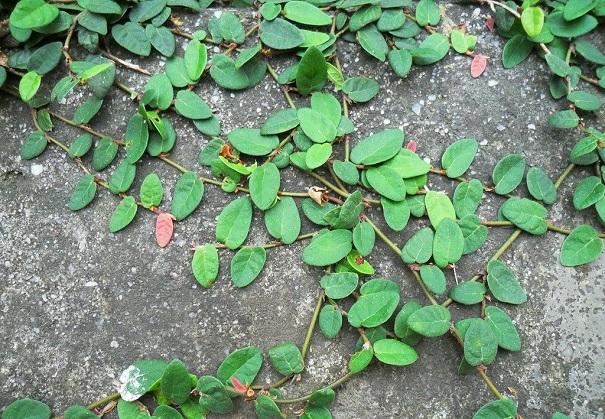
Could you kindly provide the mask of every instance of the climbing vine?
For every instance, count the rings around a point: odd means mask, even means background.
[[[548,219],[550,206],[559,200],[559,189],[576,166],[594,166],[594,174],[579,181],[572,196],[575,209],[593,211],[600,224],[605,224],[605,189],[602,166],[605,159],[605,134],[586,124],[603,103],[596,90],[605,87],[605,56],[591,40],[605,13],[604,0],[573,0],[477,1],[492,13],[485,25],[507,39],[501,60],[503,67],[513,68],[533,53],[543,58],[551,72],[550,93],[554,99],[565,99],[565,108],[547,117],[551,126],[582,135],[569,154],[569,164],[555,179],[520,154],[503,155],[492,171],[490,184],[466,177],[480,146],[474,138],[462,138],[446,147],[439,166],[431,165],[416,152],[420,146],[397,128],[388,128],[359,139],[348,113],[355,104],[372,101],[381,85],[366,75],[345,75],[339,59],[338,42],[353,42],[404,79],[414,66],[434,65],[451,52],[468,56],[470,77],[480,77],[490,62],[466,27],[440,25],[445,9],[433,0],[308,0],[234,1],[230,5],[254,16],[247,28],[234,8],[224,8],[207,19],[205,26],[189,34],[178,17],[183,13],[197,13],[211,6],[212,0],[19,0],[0,0],[0,38],[0,88],[30,106],[34,131],[22,142],[21,159],[36,159],[50,144],[67,154],[83,174],[73,185],[68,205],[72,211],[84,210],[105,190],[117,203],[107,225],[111,234],[123,230],[144,210],[155,219],[157,245],[167,247],[179,222],[202,210],[205,187],[218,187],[234,197],[221,211],[215,226],[216,242],[195,246],[191,260],[192,280],[210,289],[219,275],[219,258],[230,258],[229,277],[236,288],[252,286],[264,269],[267,250],[305,240],[302,262],[325,270],[318,277],[318,297],[301,346],[289,341],[265,350],[270,364],[283,377],[270,385],[254,384],[264,361],[262,349],[246,346],[230,353],[212,375],[196,376],[179,360],[140,359],[123,371],[119,391],[87,406],[72,406],[61,414],[67,419],[93,419],[116,409],[120,419],[149,417],[199,419],[209,414],[232,412],[236,397],[251,403],[258,418],[284,417],[287,413],[308,418],[328,418],[337,388],[376,362],[401,367],[418,362],[417,342],[450,334],[461,348],[460,375],[477,373],[495,398],[473,414],[476,419],[521,417],[513,394],[504,394],[489,377],[488,368],[500,351],[521,351],[522,341],[508,312],[528,299],[520,278],[500,258],[521,234],[543,235],[548,231],[566,235],[558,258],[565,267],[593,263],[602,254],[604,233],[595,225],[557,226]],[[196,89],[199,82],[208,78],[225,90],[243,90],[257,85],[268,76],[284,96],[284,107],[272,113],[262,125],[223,132],[220,119]],[[316,330],[331,339],[344,332],[346,322],[359,339],[342,376],[307,394],[292,398],[279,391],[281,386],[304,372],[306,357]],[[402,299],[399,283],[379,276],[370,261],[377,236],[396,254],[426,298],[426,303]],[[122,91],[136,105],[121,139],[94,128],[94,119],[112,88]],[[187,167],[170,156],[178,136],[167,114],[172,111],[208,138],[198,157],[201,169]],[[456,270],[465,257],[487,244],[490,228],[512,228],[512,233],[471,279],[459,280]],[[132,191],[139,160],[154,158],[181,173],[168,205],[162,180],[155,172],[145,176],[138,191]],[[21,398],[8,405],[1,416],[6,419],[51,418],[51,409],[41,401]],[[275,240],[262,245],[246,245],[254,213],[261,212],[266,230]],[[164,70],[155,74],[123,57],[125,51],[139,57],[159,54],[167,58]],[[306,177],[308,190],[284,191],[280,173],[289,167]],[[481,219],[476,213],[486,193],[503,199],[494,220]],[[54,110],[75,89],[88,96],[70,116]],[[116,67],[146,76],[144,91],[138,91],[117,76]],[[453,304],[477,306],[477,316],[453,321],[449,308]],[[457,183],[452,194],[429,189],[429,177],[444,177]],[[389,238],[390,231],[400,232],[414,224],[422,225],[402,246]],[[52,133],[56,123],[78,128],[82,135],[65,140]],[[274,55],[288,54],[289,64],[278,71],[270,61]],[[302,233],[301,213],[318,229]],[[151,394],[155,407],[152,414],[139,398]],[[375,208],[380,208],[384,223],[377,221]],[[58,70],[67,75],[57,81]],[[528,195],[519,189],[525,183]]]

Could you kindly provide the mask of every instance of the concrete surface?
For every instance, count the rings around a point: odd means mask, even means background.
[[[301,344],[316,298],[321,270],[305,266],[299,258],[304,244],[270,250],[263,276],[245,290],[233,289],[228,278],[229,251],[221,251],[221,276],[209,291],[199,288],[190,271],[190,244],[214,242],[215,217],[231,198],[216,188],[208,185],[202,207],[184,222],[178,224],[173,243],[166,249],[157,248],[153,239],[154,217],[141,211],[132,225],[118,235],[108,233],[107,222],[118,200],[103,189],[89,208],[73,214],[66,206],[70,191],[80,173],[71,160],[53,146],[34,161],[19,161],[19,146],[32,126],[27,108],[4,94],[0,98],[0,249],[0,406],[25,395],[45,401],[60,412],[71,404],[86,404],[114,390],[116,379],[129,364],[142,357],[180,358],[198,374],[213,373],[225,354],[241,346],[255,345],[265,350],[286,340]],[[438,65],[415,69],[404,81],[351,45],[341,44],[340,53],[348,76],[365,74],[378,79],[383,89],[370,104],[353,107],[352,118],[357,128],[355,140],[385,127],[403,127],[407,138],[417,140],[419,153],[437,164],[444,147],[460,137],[474,137],[482,144],[471,175],[487,181],[495,162],[509,152],[520,152],[555,178],[566,165],[567,154],[580,134],[547,127],[546,116],[565,105],[549,99],[547,69],[535,56],[514,70],[504,71],[498,61],[504,41],[484,28],[485,11],[468,6],[447,8],[449,22],[467,22],[471,33],[479,34],[478,52],[491,57],[487,72],[477,80],[469,78],[470,59],[452,53]],[[558,265],[557,255],[564,237],[549,232],[545,237],[522,236],[503,257],[521,279],[530,300],[520,307],[504,307],[516,323],[524,343],[521,353],[501,353],[488,371],[502,391],[517,398],[520,413],[527,418],[545,418],[558,409],[577,418],[602,418],[605,405],[605,256],[588,266],[572,270]],[[446,336],[418,344],[419,361],[406,369],[375,365],[339,389],[333,412],[335,418],[440,418],[467,417],[492,398],[477,374],[460,378],[455,371],[462,352],[451,337]],[[269,76],[259,87],[240,93],[224,92],[208,81],[196,89],[218,112],[225,132],[240,126],[258,127],[271,111],[287,106]],[[316,332],[302,382],[285,386],[286,395],[295,397],[342,375],[357,336],[346,326],[337,339],[328,340]],[[402,300],[423,297],[396,255],[380,242],[370,260],[379,275],[394,279],[402,286]],[[120,137],[134,106],[116,89],[93,124],[96,128]],[[199,150],[208,141],[189,124],[171,114],[179,135],[173,155],[175,159],[206,174],[196,163]],[[573,212],[571,205],[572,184],[582,174],[577,170],[564,187],[550,214],[554,222],[568,227],[595,220],[591,211]],[[147,172],[157,171],[168,191],[162,208],[169,208],[168,200],[178,173],[158,160],[146,156],[139,166],[134,192]],[[462,277],[479,271],[489,254],[504,241],[511,230],[491,230],[489,245],[460,264]],[[318,183],[289,168],[282,189],[297,191]],[[269,241],[257,210],[249,244]],[[482,218],[493,219],[500,200],[488,195],[479,211]],[[69,115],[84,95],[77,93],[56,109]],[[405,232],[389,234],[400,245],[422,224],[416,220]],[[118,78],[140,88],[146,79],[121,70]],[[68,143],[78,132],[59,125],[54,133]],[[432,178],[430,187],[451,190],[453,183]],[[477,309],[454,308],[454,317],[477,315]],[[254,416],[249,406],[240,406],[233,418]],[[162,61],[151,59],[141,61],[148,68],[160,69]],[[189,29],[206,21],[188,17]],[[274,378],[265,367],[260,382]],[[603,112],[593,120],[603,130]],[[305,222],[304,233],[316,228]],[[380,210],[371,210],[376,220]]]

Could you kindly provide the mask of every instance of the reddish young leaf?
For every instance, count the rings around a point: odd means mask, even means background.
[[[472,61],[471,66],[471,76],[474,78],[478,78],[485,71],[487,64],[487,57],[482,55],[477,54],[479,55],[475,55]]]
[[[489,16],[486,20],[486,25],[490,32],[493,32],[495,24],[495,22],[492,16]]]
[[[230,380],[231,380],[232,385],[236,392],[243,394],[246,394],[248,389],[245,385],[240,382],[235,376],[232,376]]]
[[[175,218],[172,214],[166,213],[160,213],[157,218],[156,223],[156,232],[155,230],[156,240],[157,244],[162,248],[167,246],[171,240],[173,233],[174,228],[173,221]]]
[[[411,140],[406,144],[406,148],[411,151],[414,152],[416,152],[417,146],[417,142],[413,140]]]

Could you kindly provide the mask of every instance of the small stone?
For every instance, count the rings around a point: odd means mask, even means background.
[[[33,176],[37,176],[41,174],[45,169],[43,165],[37,164],[32,164],[31,169],[31,173]]]
[[[112,348],[116,348],[119,347],[119,343],[115,340],[112,340],[110,344],[111,349]]]
[[[492,79],[488,81],[488,85],[489,87],[493,87],[497,85],[498,85],[498,81]]]

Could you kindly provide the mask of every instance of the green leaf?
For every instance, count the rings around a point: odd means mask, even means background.
[[[216,230],[216,240],[223,243],[230,249],[235,249],[243,244],[247,237],[252,219],[252,205],[249,197],[242,197],[234,200],[227,205],[222,211],[218,218]]]
[[[352,162],[356,164],[373,165],[388,160],[396,155],[403,145],[404,135],[400,129],[387,129],[365,138],[355,145],[351,151],[350,157]]]
[[[247,347],[236,350],[227,356],[218,368],[216,375],[219,380],[225,384],[231,385],[231,377],[237,378],[242,384],[246,386],[251,384],[261,368],[263,360],[261,350],[254,347]]]
[[[336,337],[340,330],[342,326],[342,313],[335,307],[329,304],[325,304],[320,312],[319,317],[319,326],[321,331],[326,337],[331,338]]]
[[[368,256],[372,251],[374,247],[375,241],[375,232],[369,223],[361,221],[357,224],[353,230],[353,243],[355,248],[359,253],[362,257]]]
[[[502,205],[501,210],[503,216],[519,228],[536,235],[544,234],[547,229],[547,223],[546,219],[548,212],[543,206],[536,202],[525,198],[511,198]]]
[[[333,264],[344,258],[352,250],[352,232],[342,229],[336,229],[315,236],[305,248],[303,252],[303,261],[312,266],[325,266]]]
[[[383,363],[391,365],[400,366],[410,365],[415,362],[418,358],[416,351],[410,346],[395,339],[383,339],[374,343],[373,347],[376,358]]]
[[[185,50],[184,57],[184,64],[187,75],[191,80],[198,80],[204,72],[208,60],[207,53],[207,48],[205,44],[196,39],[192,39],[188,44]]]
[[[450,41],[455,51],[461,54],[465,54],[469,50],[469,46],[467,43],[466,37],[462,31],[458,30],[453,30],[450,34]]]
[[[469,365],[474,366],[491,364],[495,360],[498,345],[496,337],[489,324],[484,319],[473,319],[468,329],[464,335],[464,358]]]
[[[233,42],[237,44],[243,43],[245,39],[245,30],[238,16],[231,12],[227,11],[221,14],[219,18],[218,23],[219,30],[224,41],[229,42]]]
[[[578,53],[587,60],[596,64],[601,65],[605,65],[605,55],[593,44],[589,40],[585,39],[578,39],[574,41],[574,43],[577,54]],[[584,1],[594,5],[594,0],[584,0]],[[571,2],[572,5],[574,2]]]
[[[271,114],[269,117],[261,127],[260,132],[261,135],[271,135],[286,132],[298,126],[299,122],[297,116],[297,109],[288,108],[277,111]]]
[[[133,182],[136,174],[136,166],[130,163],[126,160],[122,160],[115,170],[112,174],[109,182],[109,186],[112,193],[117,194],[127,192]]]
[[[155,173],[151,173],[146,176],[141,185],[139,194],[141,202],[144,207],[149,208],[159,207],[163,197],[164,191],[159,176]]]
[[[363,76],[358,76],[347,79],[344,83],[342,87],[343,92],[353,101],[359,103],[364,103],[369,101],[377,95],[380,87],[377,81]]]
[[[331,24],[332,20],[331,16],[321,10],[317,7],[304,1],[293,0],[286,3],[283,10],[285,17],[289,20],[307,25],[311,25],[322,26]]]
[[[573,91],[567,95],[567,99],[571,102],[578,108],[587,111],[596,111],[601,107],[602,103],[601,99],[597,95],[587,92],[577,90]]]
[[[92,146],[93,142],[92,135],[88,133],[84,133],[76,138],[70,146],[69,149],[69,154],[72,158],[84,156],[89,151]]]
[[[516,189],[523,179],[526,164],[524,157],[518,154],[509,154],[500,160],[496,165],[492,173],[492,180],[495,186],[495,192],[499,194],[504,195],[509,193]]]
[[[353,374],[359,373],[363,370],[369,365],[372,360],[374,355],[372,347],[357,352],[352,355],[348,365],[349,371]]]
[[[29,29],[38,28],[50,24],[56,19],[59,14],[59,9],[55,5],[46,3],[44,0],[20,0],[14,7],[9,19],[11,25],[21,29]]]
[[[107,137],[102,137],[99,141],[96,146],[93,153],[92,166],[96,171],[100,171],[104,169],[111,164],[118,152],[118,145],[111,140],[111,139]]]
[[[174,359],[167,366],[160,380],[160,388],[166,399],[178,405],[183,404],[189,397],[192,386],[188,371],[184,364],[179,359]]]
[[[487,239],[488,233],[487,227],[481,224],[481,220],[476,215],[472,214],[464,217],[458,222],[464,238],[464,246],[463,255],[471,253],[481,248]]]
[[[448,219],[455,220],[456,214],[454,207],[448,196],[442,192],[428,191],[425,197],[425,204],[429,219],[433,227],[436,228],[440,225],[443,220]]]
[[[517,408],[515,402],[511,400],[507,399],[502,399],[500,400],[493,401],[481,407],[475,414],[472,419],[515,419],[517,416]]]
[[[196,279],[204,288],[208,288],[213,284],[217,277],[219,268],[219,263],[218,252],[215,246],[211,244],[208,244],[196,247],[192,260],[192,264],[191,265],[193,273]]]
[[[545,59],[551,71],[556,75],[560,77],[565,77],[569,75],[571,71],[570,66],[562,59],[556,55],[552,54],[553,53],[549,53],[545,55]]]
[[[75,211],[79,210],[84,208],[91,203],[94,198],[96,193],[97,187],[94,176],[86,174],[81,177],[75,187],[71,194],[68,206],[70,210]]]
[[[157,27],[152,24],[145,27],[146,36],[150,42],[153,47],[164,56],[169,57],[173,55],[176,47],[176,42],[175,37],[171,31],[167,28],[162,26],[161,27]]]
[[[57,41],[49,43],[38,48],[30,55],[27,65],[27,69],[30,71],[34,71],[41,75],[47,74],[57,66],[62,56],[63,46],[62,42]]]
[[[330,406],[333,402],[335,398],[335,393],[333,389],[329,387],[325,388],[316,390],[312,394],[308,401],[309,405],[320,407],[325,407]]]
[[[295,202],[293,198],[285,196],[280,198],[274,206],[265,211],[264,217],[265,225],[269,234],[276,239],[281,241],[286,244],[290,244],[294,242],[300,233],[301,223],[299,212]]]
[[[390,290],[386,290],[361,295],[351,307],[348,313],[348,320],[352,327],[375,327],[388,321],[396,309],[399,302],[399,293]]]
[[[491,260],[487,266],[487,282],[490,290],[494,297],[500,301],[511,304],[521,304],[527,301],[527,296],[526,294],[512,270],[499,260]]]
[[[574,110],[565,110],[563,111],[556,112],[549,117],[548,123],[555,128],[565,129],[574,128],[578,126],[579,122],[579,117]]]
[[[349,31],[354,32],[358,31],[366,26],[371,23],[377,21],[380,17],[382,13],[380,6],[376,5],[365,5],[354,12],[351,16],[349,20]]]
[[[268,21],[274,20],[280,13],[282,9],[281,5],[273,3],[263,3],[259,10],[263,18]]]
[[[223,384],[216,378],[212,376],[202,376],[197,381],[196,388],[200,394],[199,403],[203,410],[221,414],[233,412],[233,403]]]
[[[445,276],[443,272],[439,267],[432,265],[422,265],[420,268],[420,276],[423,282],[430,291],[436,294],[441,294],[445,292],[446,286],[446,280]]]
[[[337,132],[337,127],[329,118],[329,117],[317,111],[310,108],[300,108],[297,113],[297,116],[300,123],[300,126],[306,136],[307,135],[313,142],[320,143],[331,142],[335,139]]]
[[[26,398],[22,399],[16,400],[8,405],[4,410],[2,416],[3,419],[50,419],[52,413],[50,408],[45,404],[39,401]]]
[[[575,19],[584,15],[594,8],[597,2],[593,0],[577,0],[575,1],[567,2],[563,10],[563,16],[565,20],[570,21]]]
[[[410,209],[407,201],[400,201],[398,202],[382,197],[380,201],[382,206],[384,219],[389,227],[395,231],[400,231],[404,229],[408,223],[410,215]]]
[[[532,51],[534,44],[530,41],[529,41],[525,35],[518,34],[512,37],[504,46],[502,56],[502,61],[504,68],[510,69],[516,66],[526,59]]]
[[[254,400],[255,413],[258,419],[278,419],[285,418],[285,415],[282,414],[279,408],[275,402],[269,397],[261,394]]]
[[[412,51],[414,64],[419,65],[428,65],[436,63],[445,57],[449,50],[449,39],[444,35],[440,33],[433,33],[423,40],[416,49]]]
[[[143,96],[141,100],[143,104],[148,105],[154,108],[164,110],[168,109],[172,103],[174,93],[172,85],[167,75],[162,73],[152,76],[147,82]]]
[[[156,407],[153,413],[153,419],[183,419],[183,416],[179,412],[179,411],[172,407],[165,405],[161,405]]]
[[[19,94],[22,101],[27,102],[34,97],[40,86],[42,78],[39,74],[34,71],[30,71],[21,78],[19,85]]]
[[[384,62],[386,59],[386,55],[389,50],[388,46],[382,34],[378,30],[374,24],[370,24],[358,31],[356,35],[358,42],[365,51],[380,61]]]
[[[212,111],[206,102],[196,94],[194,92],[187,90],[182,90],[177,93],[175,104],[175,108],[178,114],[190,119],[206,119],[212,116]]]
[[[21,159],[25,160],[29,160],[34,158],[38,156],[43,153],[46,148],[48,144],[45,134],[41,131],[34,131],[27,137],[22,146],[20,153]]]
[[[405,184],[402,179],[398,176],[397,172],[389,167],[382,165],[381,166],[369,168],[366,172],[366,178],[371,187],[383,196],[394,201],[404,201],[406,193]]]
[[[545,16],[543,10],[539,7],[528,7],[523,10],[521,17],[521,22],[524,29],[528,36],[533,37],[539,35],[542,30],[544,24],[544,20]]]
[[[177,221],[181,221],[190,215],[199,205],[201,203],[204,192],[204,186],[195,172],[190,171],[182,174],[175,186],[171,206],[171,214],[174,215]]]
[[[461,282],[452,288],[449,295],[451,299],[457,302],[462,304],[469,305],[480,303],[484,298],[486,290],[485,286],[481,282],[471,281],[464,281],[466,282]]]
[[[509,351],[519,351],[521,348],[521,340],[516,329],[508,315],[504,311],[497,307],[493,306],[487,306],[485,309],[485,321],[488,323],[497,339],[498,346]]]
[[[315,47],[311,47],[306,50],[299,64],[296,79],[296,85],[300,94],[308,94],[314,91],[321,90],[327,80],[327,65],[324,57],[320,50]],[[293,3],[302,3],[310,5],[310,4],[300,1],[293,1],[286,3],[286,8]]]
[[[473,161],[478,149],[478,142],[473,139],[460,139],[447,147],[442,157],[441,162],[442,166],[446,171],[447,176],[451,178],[461,177],[468,169]]]
[[[128,123],[125,138],[125,143],[126,157],[127,161],[133,164],[137,162],[143,155],[147,147],[149,136],[148,124],[145,118],[137,112],[131,116]]]
[[[417,333],[423,336],[430,337],[436,337],[445,334],[449,329],[449,325],[451,318],[450,313],[448,309],[439,305],[429,305],[421,308],[413,312],[409,317],[407,321],[410,328]]]
[[[272,206],[277,198],[277,192],[279,191],[280,183],[280,176],[279,169],[271,162],[269,162],[257,168],[251,173],[249,180],[250,196],[257,207],[262,210],[267,210]]]
[[[394,331],[395,335],[403,340],[403,342],[412,345],[418,343],[421,338],[421,336],[410,328],[408,324],[408,319],[410,315],[422,307],[415,300],[411,300],[404,304],[400,311],[397,315],[394,322]]]
[[[150,415],[148,410],[146,406],[139,402],[128,402],[124,400],[118,400],[117,409],[117,416],[122,419],[149,419]]]
[[[103,100],[96,97],[92,96],[79,106],[76,110],[73,117],[73,121],[78,124],[87,124],[98,112],[103,104]]]
[[[546,204],[552,204],[556,201],[557,195],[557,191],[555,185],[545,172],[541,168],[533,167],[528,170],[526,178],[527,186],[530,193],[536,200],[542,201]]]
[[[340,272],[336,273],[330,273],[322,277],[320,283],[326,294],[329,298],[338,299],[346,298],[356,290],[358,285],[358,274],[351,272]]]
[[[440,20],[440,12],[438,7],[434,0],[421,0],[417,3],[415,14],[416,20],[418,25],[423,26],[428,26],[426,25],[434,26],[438,24]]]
[[[276,371],[285,376],[288,376],[302,372],[304,368],[304,363],[302,355],[298,347],[294,344],[290,342],[287,342],[282,344],[274,346],[269,349],[268,353],[271,365]]]
[[[332,163],[332,167],[337,177],[342,181],[350,185],[356,185],[359,181],[359,172],[354,164],[348,161],[334,160]]]
[[[384,165],[395,170],[400,177],[406,179],[419,177],[429,172],[431,168],[430,164],[421,159],[416,153],[404,148],[399,150],[396,155],[385,163]]]
[[[424,227],[416,232],[405,244],[401,251],[401,257],[404,262],[408,264],[416,263],[423,264],[427,262],[432,255],[434,233],[429,227]]]
[[[483,197],[483,186],[481,182],[475,179],[473,179],[468,182],[461,182],[456,188],[453,197],[453,204],[457,216],[462,219],[464,217],[468,215],[473,215],[479,206]]]
[[[296,48],[304,42],[304,36],[301,30],[286,20],[279,18],[277,18],[271,21],[264,20],[261,22],[259,32],[262,43],[271,48],[281,50]]]
[[[563,12],[552,12],[547,16],[546,23],[549,27],[553,35],[563,38],[576,38],[588,33],[594,29],[598,24],[598,20],[593,16],[589,14],[586,14],[571,21],[567,21],[564,19]]]
[[[461,258],[464,247],[464,238],[461,230],[456,222],[446,217],[439,225],[436,229],[433,242],[433,258],[437,266],[443,268],[450,264],[455,264]]]
[[[130,196],[125,196],[120,202],[113,212],[110,220],[109,227],[110,232],[115,233],[121,230],[130,224],[136,215],[138,207],[135,199]]]
[[[266,259],[266,250],[261,247],[242,247],[234,256],[231,261],[231,278],[234,285],[239,288],[242,288],[252,283],[258,276],[264,267]]]
[[[149,56],[151,51],[151,44],[146,35],[145,29],[140,24],[132,22],[128,22],[124,24],[117,24],[112,27],[112,37],[122,47],[136,55],[145,56]]]
[[[597,232],[592,226],[586,225],[580,225],[572,230],[572,231],[563,243],[560,256],[560,261],[563,266],[578,266],[593,262],[599,257],[603,250],[603,241],[599,236]]]
[[[393,48],[388,52],[387,57],[389,63],[394,72],[400,77],[403,78],[407,77],[411,69],[412,63],[412,54],[406,49],[401,49]],[[379,29],[380,27],[380,21],[379,23]]]
[[[261,135],[260,130],[258,129],[246,128],[238,128],[231,131],[227,136],[228,140],[236,149],[242,153],[254,156],[263,156],[272,152],[279,144],[279,138],[274,135]]]
[[[321,166],[326,163],[332,154],[332,145],[329,143],[324,143],[322,144],[314,144],[307,150],[305,158],[305,162],[308,168],[312,170],[317,168]]]

